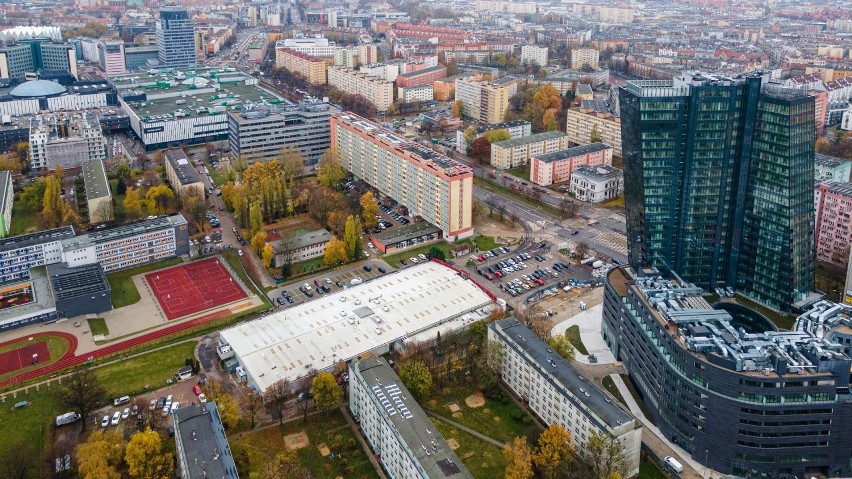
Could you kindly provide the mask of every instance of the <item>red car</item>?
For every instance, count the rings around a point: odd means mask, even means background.
[[[202,392],[200,386],[196,384],[192,388],[195,395],[200,395]]]
[[[503,274],[501,271],[495,271],[495,273],[494,273],[497,278],[503,278],[504,275]]]
[[[484,262],[486,258],[482,255],[480,255],[477,259],[477,261],[481,263],[482,262]]]
[[[489,273],[485,273],[484,276],[486,279],[491,280],[493,279],[493,276]]]
[[[544,285],[544,283],[540,278],[539,280],[538,278],[534,280],[535,283],[540,286]]]

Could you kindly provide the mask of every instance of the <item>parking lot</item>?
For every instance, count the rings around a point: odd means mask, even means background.
[[[384,269],[386,273],[393,270],[383,261],[375,259],[370,260],[343,268],[316,274],[316,275],[300,278],[299,280],[273,290],[268,293],[269,298],[275,303],[276,307],[287,308],[308,302],[325,294],[331,294],[351,286],[351,280],[358,278],[364,282],[368,281],[384,274],[378,268]],[[287,291],[294,303],[284,301],[282,305],[277,299],[282,297],[282,291]],[[315,280],[329,289],[328,293],[321,294],[317,292]],[[308,296],[298,288],[306,284],[310,285],[312,297]],[[365,265],[369,267],[370,271],[364,270]],[[330,283],[325,280],[330,279]]]
[[[102,421],[105,416],[109,416],[110,420],[109,425],[105,428],[125,427],[127,421],[131,421],[135,418],[120,419],[118,426],[112,425],[112,418],[115,412],[121,413],[126,408],[132,409],[134,405],[138,406],[139,412],[146,414],[152,412],[149,408],[151,399],[158,400],[162,397],[167,397],[171,394],[173,403],[178,403],[181,408],[198,402],[198,398],[192,389],[197,383],[198,377],[194,376],[186,380],[174,383],[166,387],[150,393],[131,397],[129,402],[118,406],[111,405],[107,407],[102,408],[91,415],[89,420],[94,424],[94,429],[102,429]],[[162,408],[156,408],[152,413],[162,415]],[[171,420],[163,421],[162,425],[171,425]]]

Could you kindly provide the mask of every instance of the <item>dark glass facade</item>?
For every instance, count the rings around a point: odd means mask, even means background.
[[[673,81],[632,81],[620,89],[629,257],[631,265],[655,266],[666,271],[676,271],[685,279],[703,287],[730,286],[752,298],[776,309],[785,309],[806,298],[813,286],[813,152],[814,100],[802,90],[769,86],[761,76],[732,79],[687,74]]]
[[[617,360],[622,362],[639,394],[650,417],[666,438],[684,449],[693,460],[719,472],[747,478],[781,479],[852,476],[852,397],[849,393],[849,370],[852,360],[828,343],[805,332],[771,332],[760,334],[741,332],[732,321],[733,330],[724,326],[725,312],[708,308],[695,288],[663,287],[660,278],[643,287],[630,269],[621,268],[610,271],[605,280],[602,329],[601,333]]]
[[[191,68],[196,66],[196,55],[194,27],[186,8],[177,6],[165,6],[160,9],[160,18],[156,26],[156,38],[160,66],[171,68]]]

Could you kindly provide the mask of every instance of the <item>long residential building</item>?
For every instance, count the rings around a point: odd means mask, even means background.
[[[99,160],[82,162],[82,174],[84,181],[85,193],[89,218],[90,223],[101,223],[111,221],[114,219],[113,201],[109,184],[103,161]]]
[[[442,65],[431,67],[413,71],[408,73],[402,73],[397,76],[395,81],[398,88],[401,87],[410,87],[427,85],[432,86],[435,81],[446,77],[446,67]]]
[[[164,154],[166,175],[172,188],[175,192],[177,197],[184,201],[191,197],[195,197],[203,203],[206,196],[205,191],[205,186],[199,174],[182,148],[174,149],[165,150]]]
[[[412,478],[423,479],[443,478],[452,479],[473,479],[471,474],[440,433],[384,358],[369,357],[349,364],[349,409],[360,425],[365,437],[382,463],[389,476],[394,479]]]
[[[843,351],[847,345],[830,342],[822,329],[825,319],[839,309],[824,309],[819,302],[807,315],[812,327],[797,323],[793,331],[779,331],[763,316],[742,305],[727,303],[707,304],[702,289],[673,275],[662,276],[653,268],[634,269],[621,266],[606,274],[601,332],[616,359],[624,365],[649,414],[665,437],[685,450],[693,460],[723,474],[731,474],[742,477],[850,477],[850,445],[852,441],[852,396],[849,392],[851,358]]]
[[[12,214],[14,198],[13,184],[10,171],[3,169],[0,173],[0,239],[4,238],[8,236],[11,228]]]
[[[508,169],[526,165],[532,157],[563,150],[568,147],[568,136],[564,133],[557,130],[502,141],[491,144],[491,166],[500,169]]]
[[[547,424],[557,424],[569,432],[577,450],[583,451],[592,435],[611,437],[621,446],[624,463],[623,477],[634,477],[639,471],[642,430],[641,426],[632,415],[620,407],[617,400],[604,392],[593,383],[582,377],[579,372],[514,317],[511,317],[488,324],[488,339],[502,344],[504,352],[500,366],[501,378],[510,389],[528,404],[529,408]]]
[[[328,63],[323,59],[316,57],[287,48],[276,48],[276,66],[287,70],[293,73],[297,73],[303,76],[310,84],[317,85],[325,84],[327,80],[327,71]]]
[[[0,241],[0,283],[10,283],[30,279],[30,270],[35,267],[42,266],[62,261],[62,240],[74,237],[74,229],[70,226],[63,227],[29,234],[13,236]]]
[[[612,147],[603,143],[592,143],[594,144],[580,146],[541,155],[532,156],[530,160],[530,181],[541,186],[548,186],[555,183],[569,181],[574,170],[581,165],[591,166],[606,165],[612,165]]]
[[[444,237],[450,240],[454,240],[472,235],[473,174],[469,167],[421,145],[410,141],[368,120],[348,112],[332,115],[332,145],[339,153],[341,162],[344,168],[407,208],[411,214],[418,216],[442,230]]]
[[[287,49],[292,50],[314,57],[330,57],[334,56],[336,52],[343,50],[343,48],[337,46],[335,42],[330,41],[326,38],[289,38],[280,40],[276,42],[276,49]]]
[[[328,69],[328,84],[346,93],[360,95],[367,99],[378,111],[385,112],[394,100],[394,86],[393,82],[385,80],[363,73],[348,68],[336,66],[330,66]]]
[[[495,85],[487,81],[470,78],[457,78],[455,82],[455,101],[461,100],[463,107],[463,115],[483,123],[497,123],[504,120],[508,109],[508,102],[510,94],[510,87],[501,85]]]
[[[579,145],[585,145],[597,142],[601,142],[613,146],[613,156],[622,157],[621,123],[620,119],[602,108],[596,108],[587,103],[586,107],[571,108],[567,110],[566,133],[570,142]]]
[[[852,243],[852,183],[829,181],[816,186],[814,193],[815,213],[815,233],[816,255],[817,260],[833,264],[840,267],[846,266],[848,258],[848,252]]]
[[[331,144],[330,133],[330,120],[332,112],[339,111],[326,103],[302,103],[295,106],[283,108],[250,109],[228,112],[228,137],[230,152],[249,162],[262,161],[278,158],[284,149],[294,149],[302,155],[306,166],[315,165]]]
[[[819,153],[815,153],[815,181],[819,183],[831,181],[836,182],[844,182],[848,183],[852,177],[852,161],[845,159]]]

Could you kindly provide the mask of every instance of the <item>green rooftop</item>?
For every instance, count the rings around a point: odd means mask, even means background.
[[[557,130],[556,130],[543,133],[535,134],[525,137],[520,137],[493,143],[492,146],[497,146],[501,148],[509,148],[558,138],[567,136],[567,134]]]

